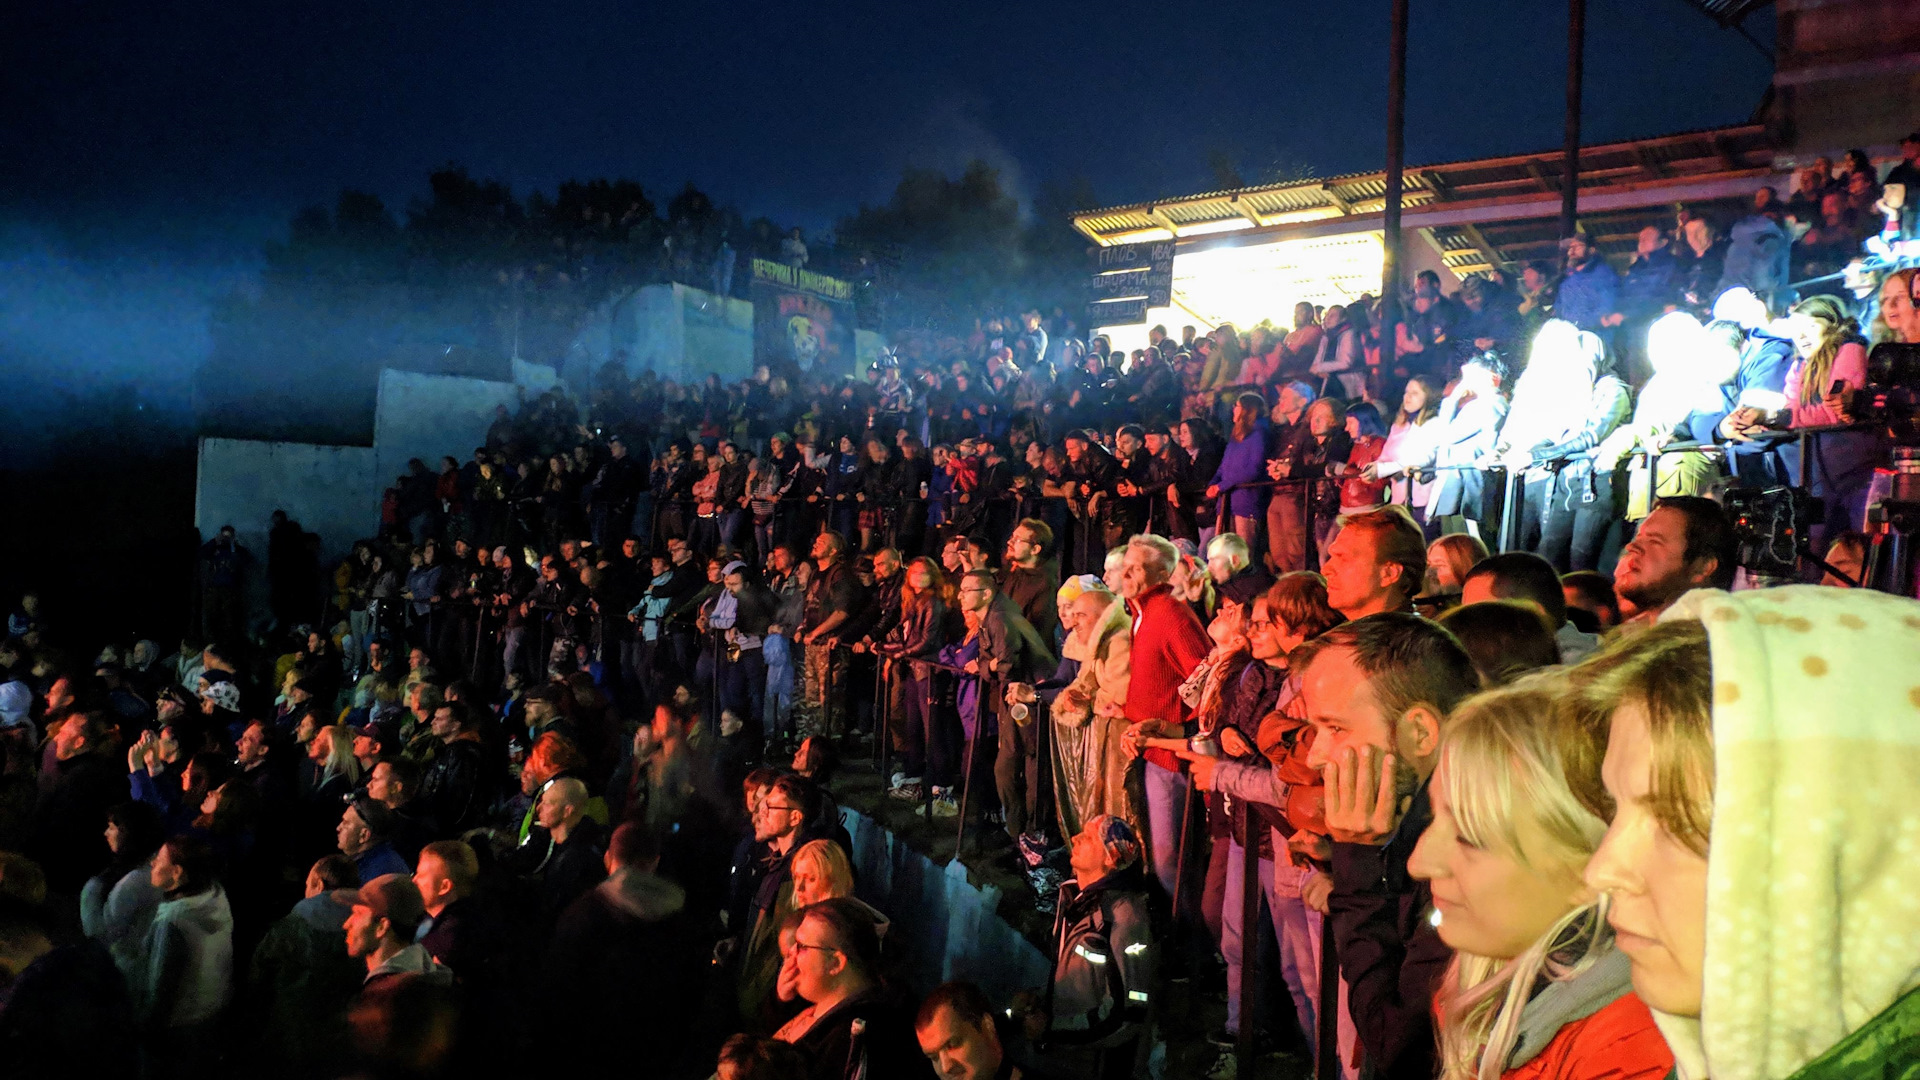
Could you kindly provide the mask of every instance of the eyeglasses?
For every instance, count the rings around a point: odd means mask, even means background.
[[[765,811],[796,811],[798,808],[791,806],[775,804],[763,802],[758,809]]]
[[[809,944],[801,942],[796,939],[794,943],[794,947],[796,951],[800,951],[811,950],[838,954],[843,951],[833,947]]]

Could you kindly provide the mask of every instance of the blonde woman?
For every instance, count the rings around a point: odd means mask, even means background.
[[[1077,832],[1089,782],[1085,774],[1083,746],[1091,713],[1071,698],[1063,705],[1060,693],[1076,679],[1088,652],[1083,630],[1086,621],[1074,605],[1089,583],[1099,581],[1091,576],[1073,576],[1062,582],[1056,591],[1056,610],[1064,637],[1061,646],[1061,660],[1053,678],[1023,693],[1010,686],[1007,691],[1009,706],[1028,701],[1030,709],[1042,707],[1032,702],[1045,702],[1052,736],[1049,744],[1057,818],[1063,833],[1070,836]]]
[[[1890,273],[1880,285],[1878,310],[1871,324],[1871,339],[1876,344],[1885,342],[1906,343],[1920,343],[1920,309],[1914,302],[1914,283],[1920,276],[1920,269],[1908,267]]]
[[[854,896],[854,875],[847,852],[836,840],[822,838],[808,842],[796,850],[790,864],[792,909],[797,912],[819,902],[831,899],[843,899],[860,907],[874,922],[876,934],[883,939],[891,925],[888,917]]]
[[[853,888],[852,870],[846,853],[836,842],[826,839],[816,839],[805,844],[795,851],[790,864],[790,875],[792,886],[792,906],[796,910],[825,899],[851,896]]]
[[[361,782],[361,767],[352,752],[352,731],[344,725],[330,725],[319,728],[308,745],[307,754],[313,768],[310,798],[329,802],[337,814],[342,798],[356,790]]]
[[[1453,714],[1430,789],[1433,817],[1408,860],[1409,874],[1430,883],[1439,935],[1456,952],[1435,998],[1442,1080],[1665,1078],[1673,1059],[1646,1005],[1633,992],[1630,962],[1614,945],[1603,899],[1584,883],[1582,873],[1606,832],[1606,824],[1574,794],[1595,784],[1602,750],[1593,745],[1593,726],[1553,721],[1570,686],[1566,675],[1551,673],[1470,699]]]

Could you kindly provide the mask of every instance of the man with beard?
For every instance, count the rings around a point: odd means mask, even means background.
[[[1056,605],[1059,582],[1055,565],[1051,559],[1052,531],[1042,520],[1030,518],[1022,520],[1013,530],[1005,547],[1005,566],[999,573],[1000,589],[1034,628],[1044,642],[1052,647],[1060,621]]]
[[[1158,534],[1190,539],[1197,539],[1197,531],[1192,524],[1192,508],[1178,506],[1179,498],[1176,488],[1186,482],[1192,460],[1185,449],[1181,448],[1166,425],[1154,425],[1144,430],[1145,462],[1137,485],[1149,508],[1149,528]]]
[[[1629,606],[1634,614],[1621,625],[1641,629],[1652,625],[1663,611],[1686,592],[1698,588],[1730,589],[1734,578],[1736,546],[1731,524],[1723,508],[1709,499],[1691,496],[1675,496],[1661,499],[1622,552],[1615,570],[1615,590],[1624,614]]]
[[[1125,538],[1144,531],[1147,523],[1152,489],[1149,482],[1150,455],[1145,449],[1145,433],[1138,424],[1128,424],[1119,428],[1114,437],[1113,472],[1113,487],[1100,497],[1106,505],[1104,542],[1107,549],[1119,545]]]
[[[1070,560],[1075,572],[1085,572],[1105,549],[1102,525],[1103,504],[1110,496],[1117,469],[1112,455],[1085,431],[1076,429],[1067,433],[1063,440],[1067,463],[1059,481],[1043,486],[1043,493],[1065,497],[1071,516],[1069,538],[1063,548],[1063,564]]]

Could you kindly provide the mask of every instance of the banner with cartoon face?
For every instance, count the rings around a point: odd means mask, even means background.
[[[754,259],[751,295],[754,306],[754,363],[791,378],[804,371],[837,376],[854,373],[855,346],[854,341],[855,318],[852,285],[840,279],[767,260]]]

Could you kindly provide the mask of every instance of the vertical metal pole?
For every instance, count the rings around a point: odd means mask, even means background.
[[[1565,132],[1562,173],[1562,199],[1559,224],[1559,238],[1566,239],[1575,235],[1579,182],[1579,152],[1581,132],[1583,69],[1586,0],[1569,0],[1569,21]]]
[[[1331,919],[1309,911],[1308,918],[1322,920],[1319,993],[1316,1009],[1316,1051],[1315,1080],[1339,1080],[1341,1073],[1338,1042],[1340,998],[1340,979],[1336,946]],[[1276,847],[1276,859],[1280,855]]]
[[[1383,222],[1384,245],[1380,331],[1382,370],[1390,369],[1396,358],[1394,328],[1400,317],[1400,291],[1401,221],[1404,166],[1404,119],[1408,14],[1409,0],[1392,0],[1390,38],[1386,165]]]
[[[1259,1018],[1255,1011],[1258,958],[1258,928],[1263,889],[1258,854],[1257,823],[1250,804],[1242,800],[1234,815],[1242,831],[1243,840],[1240,907],[1241,927],[1240,956],[1240,980],[1238,999],[1239,1028],[1235,1045],[1236,1075],[1251,1077]]]

